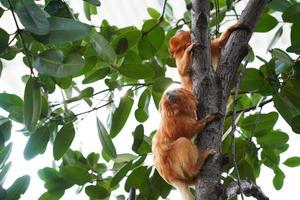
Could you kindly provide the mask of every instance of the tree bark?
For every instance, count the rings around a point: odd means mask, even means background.
[[[248,42],[251,36],[251,32],[244,30],[240,30],[233,32],[228,42],[222,50],[218,69],[215,73],[211,66],[210,39],[209,36],[209,24],[210,2],[207,0],[193,0],[192,5],[192,40],[194,45],[193,62],[192,68],[193,70],[192,76],[193,82],[193,91],[197,99],[197,113],[200,118],[204,117],[207,113],[214,113],[218,112],[225,113],[226,106],[230,91],[231,83],[241,62],[248,52]],[[196,187],[196,199],[207,200],[213,200],[222,199],[223,190],[220,183],[222,170],[221,148],[224,119],[214,121],[210,124],[198,136],[196,141],[199,148],[202,149],[213,148],[218,153],[207,161],[200,172]],[[240,21],[252,30],[257,22],[260,15],[267,4],[269,0],[249,0],[249,1],[241,16]]]

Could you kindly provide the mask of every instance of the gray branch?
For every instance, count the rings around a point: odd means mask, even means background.
[[[249,195],[257,199],[258,200],[269,200],[269,199],[263,192],[260,187],[255,184],[252,182],[247,180],[243,180],[240,184],[241,186],[242,192],[247,195]],[[228,200],[236,196],[241,193],[239,186],[236,182],[232,183],[226,188],[224,195],[224,199],[226,199]]]

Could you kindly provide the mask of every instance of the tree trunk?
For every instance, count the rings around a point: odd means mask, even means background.
[[[251,36],[251,32],[244,30],[239,30],[232,33],[232,35],[225,46],[222,50],[218,69],[215,73],[211,65],[210,40],[209,37],[209,25],[210,3],[208,0],[193,0],[192,5],[192,40],[194,44],[193,63],[193,72],[192,76],[193,80],[193,91],[198,100],[197,108],[197,112],[200,119],[209,113],[214,113],[218,112],[225,113],[226,106],[230,91],[230,87],[239,65],[248,52],[248,42]],[[223,189],[220,182],[221,178],[222,168],[221,150],[223,127],[224,119],[220,119],[208,125],[206,129],[202,133],[198,135],[197,140],[198,148],[203,149],[212,148],[216,150],[217,154],[208,160],[199,174],[198,181],[196,187],[196,199],[207,200],[213,200],[222,199]],[[249,0],[249,1],[240,18],[240,22],[252,30],[257,22],[260,15],[267,4],[269,0]]]

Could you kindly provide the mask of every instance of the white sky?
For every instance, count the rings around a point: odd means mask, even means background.
[[[13,149],[10,159],[12,162],[12,167],[8,174],[4,187],[10,186],[15,179],[28,173],[31,177],[31,182],[28,191],[22,196],[21,200],[36,200],[45,190],[42,185],[44,182],[39,179],[36,173],[38,169],[52,165],[52,149],[50,144],[45,154],[36,157],[28,162],[23,159],[23,151],[28,138],[16,131],[23,127],[15,126],[12,133]],[[103,18],[107,19],[110,23],[121,27],[129,25],[135,25],[142,26],[143,20],[149,18],[146,9],[148,7],[153,7],[160,11],[162,4],[155,0],[102,0],[100,9],[98,9],[99,16],[92,17],[93,25],[99,25]],[[261,175],[258,179],[258,184],[269,197],[273,200],[289,199],[290,200],[299,199],[300,191],[298,188],[298,183],[300,179],[300,168],[288,168],[281,164],[281,168],[286,175],[284,187],[279,191],[275,191],[272,182],[274,175],[272,171],[266,167],[262,167]],[[85,156],[92,151],[101,152],[101,145],[98,139],[95,120],[95,113],[92,113],[87,116],[77,126],[76,140],[72,144],[73,149],[81,149]],[[29,74],[28,70],[23,64],[19,57],[10,62],[2,60],[4,65],[4,69],[0,81],[0,92],[4,92],[14,93],[22,97],[23,95],[24,85],[21,81],[22,74]],[[125,153],[131,148],[132,140],[131,133],[137,123],[132,115],[123,131],[114,140],[118,153]],[[275,128],[281,129],[288,133],[290,137],[289,143],[290,147],[288,151],[282,154],[281,158],[281,162],[292,156],[299,156],[299,151],[300,137],[292,132],[289,126],[280,118]],[[254,48],[256,53],[268,59],[269,55],[264,54],[271,39],[270,33],[264,34],[255,34],[251,40],[250,44]],[[158,122],[159,116],[156,110],[150,108],[152,112],[145,126],[145,134],[148,134],[158,126]],[[11,25],[12,20],[10,13],[6,12],[0,20],[0,27],[12,34],[15,30],[15,26]],[[76,186],[63,195],[63,200],[81,200],[88,199],[84,193],[79,194],[75,194]],[[177,1],[169,0],[175,11],[175,16],[179,19],[181,17],[184,6],[184,0]],[[284,38],[277,43],[275,47],[285,48],[289,46],[289,31],[284,29]],[[70,0],[71,6],[76,12],[82,13],[82,1],[74,0]],[[109,110],[102,109],[96,113],[104,123]],[[178,78],[177,71],[169,69],[167,75],[176,79]],[[263,112],[269,112],[274,109],[272,104],[264,107]],[[259,68],[261,62],[249,63],[249,67]],[[179,199],[177,192],[173,192],[169,199],[175,200]],[[89,109],[87,107],[77,108],[74,113]],[[0,111],[0,115],[6,115],[6,113]],[[81,14],[81,21],[85,17]],[[115,199],[113,195],[110,199]],[[101,90],[99,87],[96,91]],[[289,25],[285,25],[287,29]]]

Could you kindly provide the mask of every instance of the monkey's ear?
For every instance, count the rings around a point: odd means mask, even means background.
[[[174,57],[174,53],[175,53],[178,47],[179,43],[178,39],[177,39],[176,35],[174,36],[170,39],[169,44],[168,50],[171,57]]]

